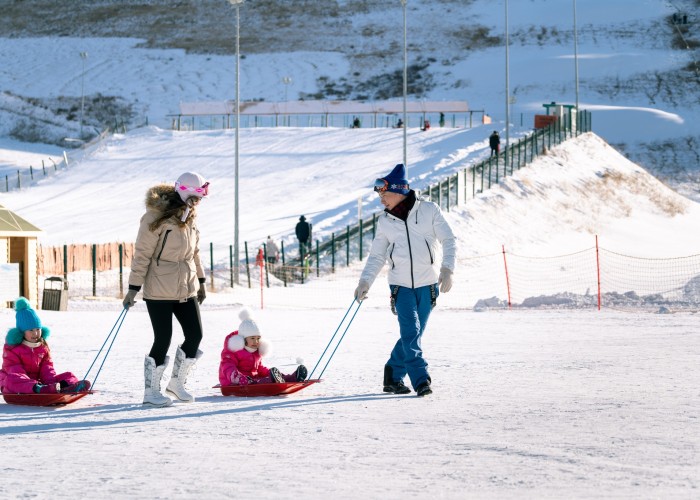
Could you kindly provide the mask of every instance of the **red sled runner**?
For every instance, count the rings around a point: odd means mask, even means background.
[[[291,394],[299,391],[315,383],[320,382],[320,378],[297,382],[274,383],[222,386],[218,384],[213,388],[220,388],[222,396],[254,397],[265,396],[277,396]]]
[[[52,406],[61,406],[68,405],[80,399],[89,394],[93,394],[91,390],[86,392],[68,393],[44,394],[3,394],[3,398],[7,404],[28,406],[41,406],[45,407]]]

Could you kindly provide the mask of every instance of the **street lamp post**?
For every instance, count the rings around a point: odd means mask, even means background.
[[[510,106],[509,73],[509,44],[508,21],[508,0],[505,0],[505,62],[506,66],[505,71],[505,91],[506,121],[506,142],[504,152],[504,173],[507,168],[509,151],[509,138],[510,116]]]
[[[240,49],[239,45],[240,35],[240,16],[239,7],[245,0],[227,0],[231,5],[235,7],[236,11],[236,48],[235,46],[236,58],[235,113],[235,175],[234,200],[234,282],[240,285],[240,277],[239,269],[240,265],[239,246],[239,137],[240,115],[240,84],[239,80],[240,58]]]
[[[401,0],[403,8],[403,163],[407,174],[408,172],[407,155],[407,124],[408,126],[407,117],[407,19],[406,12],[407,0]]]
[[[577,115],[578,117],[579,99],[579,77],[577,39],[577,30],[576,7],[576,0],[573,0],[573,13],[574,35],[574,43],[575,77],[575,99]]]
[[[84,109],[84,84],[85,66],[85,62],[88,56],[88,53],[83,51],[79,53],[82,61],[81,86],[81,102],[80,125],[80,139],[83,139],[83,131]]]

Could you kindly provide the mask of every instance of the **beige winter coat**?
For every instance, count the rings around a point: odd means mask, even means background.
[[[182,302],[196,295],[199,285],[199,278],[205,278],[199,255],[199,232],[194,222],[195,218],[192,213],[184,225],[180,223],[177,216],[170,217],[161,223],[155,230],[151,230],[151,224],[161,217],[167,209],[173,207],[171,200],[176,194],[173,187],[166,185],[159,185],[148,190],[146,200],[147,211],[141,219],[132,262],[129,286],[143,287],[143,299],[160,300],[176,300]]]

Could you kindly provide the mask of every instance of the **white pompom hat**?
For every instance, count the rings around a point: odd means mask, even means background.
[[[250,310],[244,309],[238,314],[242,321],[239,327],[238,331],[238,335],[244,338],[252,336],[260,336],[261,334],[257,324],[251,317]]]
[[[245,338],[253,336],[261,336],[259,328],[256,322],[252,319],[250,310],[244,309],[238,314],[242,321],[239,327],[237,335],[232,335],[228,341],[228,349],[234,352],[243,349],[245,345]],[[270,347],[269,343],[261,339],[258,347],[258,351],[262,357],[270,353]]]

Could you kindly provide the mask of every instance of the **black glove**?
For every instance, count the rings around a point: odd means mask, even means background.
[[[200,305],[205,299],[206,297],[206,288],[204,283],[201,283],[199,289],[197,293],[197,300]]]
[[[130,307],[135,305],[135,298],[138,292],[138,291],[131,289],[129,289],[123,301],[123,304],[124,308],[129,309]]]

